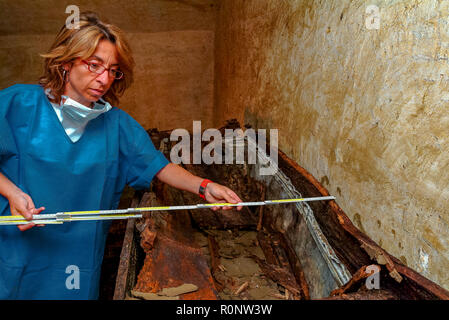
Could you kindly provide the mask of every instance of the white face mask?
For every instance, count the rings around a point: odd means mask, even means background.
[[[88,122],[94,119],[103,113],[109,111],[112,107],[109,103],[101,99],[94,103],[94,108],[89,108],[72,99],[67,96],[61,96],[65,100],[63,104],[61,99],[60,110],[60,119],[63,126],[66,132],[70,139],[74,142],[78,141],[81,137]]]

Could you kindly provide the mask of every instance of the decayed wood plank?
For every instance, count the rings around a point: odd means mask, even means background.
[[[276,234],[266,235],[263,231],[259,231],[257,237],[258,241],[261,248],[264,253],[268,265],[276,266],[283,270],[296,280],[296,284],[299,286],[301,294],[300,297],[307,300],[310,299],[309,290],[307,282],[303,271],[300,262],[292,250],[288,250],[288,245],[284,242],[281,234]]]
[[[286,254],[281,246],[279,237],[275,236],[276,237],[273,237],[272,243],[271,243],[275,253],[278,258],[279,262],[279,266],[285,269],[290,270],[290,264],[288,260],[288,258]]]
[[[266,206],[260,206],[259,209],[259,214],[258,223],[256,229],[258,231],[260,231],[262,229],[263,221],[263,217],[264,207]],[[260,201],[262,201],[262,202],[266,200],[266,186],[264,185],[261,186],[262,190],[262,195]]]
[[[212,276],[215,282],[215,285],[218,291],[222,291],[224,286],[224,283],[222,283],[217,275],[217,272],[219,272],[220,260],[219,249],[218,244],[215,239],[212,235],[208,235],[208,244],[211,260],[211,270]]]
[[[123,244],[120,256],[120,261],[117,275],[115,288],[114,293],[113,300],[124,300],[126,297],[126,292],[134,285],[135,275],[135,270],[131,270],[136,266],[132,263],[135,258],[135,244],[134,237],[135,219],[129,219],[127,223]],[[139,199],[137,195],[135,195],[130,206],[137,207],[139,203]]]
[[[302,268],[301,263],[293,249],[288,245],[287,241],[283,235],[277,233],[277,240],[272,242],[275,247],[275,250],[278,256],[282,255],[283,264],[291,271],[301,289],[301,293],[302,297],[306,300],[310,300],[309,288]]]
[[[257,237],[259,244],[261,248],[264,253],[267,263],[273,265],[280,265],[280,263],[270,243],[269,239],[265,236],[264,232],[260,231],[259,233],[258,231]]]
[[[266,263],[266,262],[256,256],[252,255],[250,257],[256,261],[263,272],[267,276],[275,282],[279,284],[292,293],[296,299],[299,299],[301,290],[297,284],[295,279],[289,270],[285,270],[285,268],[280,267]]]
[[[359,291],[357,292],[344,294],[335,296],[318,299],[316,300],[397,300],[398,298],[395,294],[388,290],[368,290],[366,291]]]

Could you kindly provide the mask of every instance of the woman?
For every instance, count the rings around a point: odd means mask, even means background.
[[[80,210],[113,209],[117,207],[125,184],[138,188],[148,188],[154,176],[171,186],[198,194],[202,189],[203,197],[209,202],[241,202],[240,198],[228,188],[193,175],[167,160],[153,145],[144,129],[125,112],[112,106],[132,83],[134,64],[128,44],[117,27],[101,22],[93,12],[80,15],[80,29],[62,28],[45,58],[45,72],[38,85],[15,85],[0,92],[0,195],[0,214],[23,215],[27,220],[45,210],[49,213]],[[110,223],[102,221],[88,221],[36,227],[33,223],[17,227],[4,225],[0,230],[0,299],[97,299],[100,273],[106,237]],[[73,267],[79,270],[79,286],[66,285]]]

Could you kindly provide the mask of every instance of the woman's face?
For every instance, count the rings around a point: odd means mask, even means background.
[[[66,82],[64,94],[68,96],[72,99],[88,107],[92,107],[91,103],[96,101],[105,94],[113,83],[114,79],[107,70],[100,74],[92,72],[88,69],[88,65],[81,61],[83,59],[76,59],[71,66],[68,65],[64,67],[69,71],[67,84]],[[116,49],[114,44],[107,40],[101,40],[98,45],[93,55],[84,61],[93,62],[97,64],[102,65],[106,68],[118,68],[118,63]]]

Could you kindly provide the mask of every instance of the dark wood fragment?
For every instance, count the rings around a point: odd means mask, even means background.
[[[123,244],[120,256],[120,261],[117,275],[116,279],[116,283],[114,293],[113,300],[124,300],[126,297],[126,293],[134,286],[136,278],[136,272],[135,268],[136,262],[136,250],[134,238],[135,232],[134,233],[135,223],[136,219],[129,219],[127,223]],[[137,207],[139,203],[139,199],[137,196],[132,199],[131,207]]]
[[[388,290],[380,290],[372,289],[374,290],[361,291],[350,293],[319,299],[316,300],[397,300],[398,298],[394,293]]]
[[[271,240],[268,235],[266,235],[263,231],[259,231],[257,235],[258,242],[265,256],[267,263],[273,265],[280,265],[280,263],[270,243],[272,241]]]
[[[273,240],[271,244],[277,257],[278,257],[279,262],[279,266],[285,269],[290,270],[290,264],[288,260],[288,258],[284,250],[281,246],[279,236],[278,234],[274,234]]]
[[[288,266],[295,278],[301,289],[302,298],[306,300],[310,300],[309,288],[304,273],[301,263],[296,254],[283,235],[276,232],[277,240],[272,243],[278,244],[276,250],[278,256],[283,256],[282,260],[287,261],[282,264],[287,265]]]
[[[339,288],[338,288],[334,290],[330,293],[330,296],[342,295],[348,291],[356,284],[361,280],[366,278],[371,275],[366,270],[367,266],[363,266],[356,272],[348,282]],[[380,272],[380,266],[376,266],[378,267]]]
[[[275,282],[282,286],[295,296],[297,300],[300,296],[301,288],[298,286],[294,277],[289,271],[284,268],[274,265],[266,263],[266,262],[256,256],[252,255],[250,257],[256,261],[263,272],[267,276]]]
[[[258,231],[262,230],[263,216],[264,207],[266,206],[260,206],[259,209],[259,214],[258,223],[256,229]],[[266,197],[266,186],[264,185],[261,186],[262,190],[262,196],[260,200],[261,201],[265,201]]]
[[[217,274],[220,271],[219,268],[220,261],[219,248],[218,244],[213,236],[209,235],[208,236],[208,244],[211,260],[211,273],[213,278],[215,282],[215,285],[218,291],[222,291],[224,287],[224,285]]]

